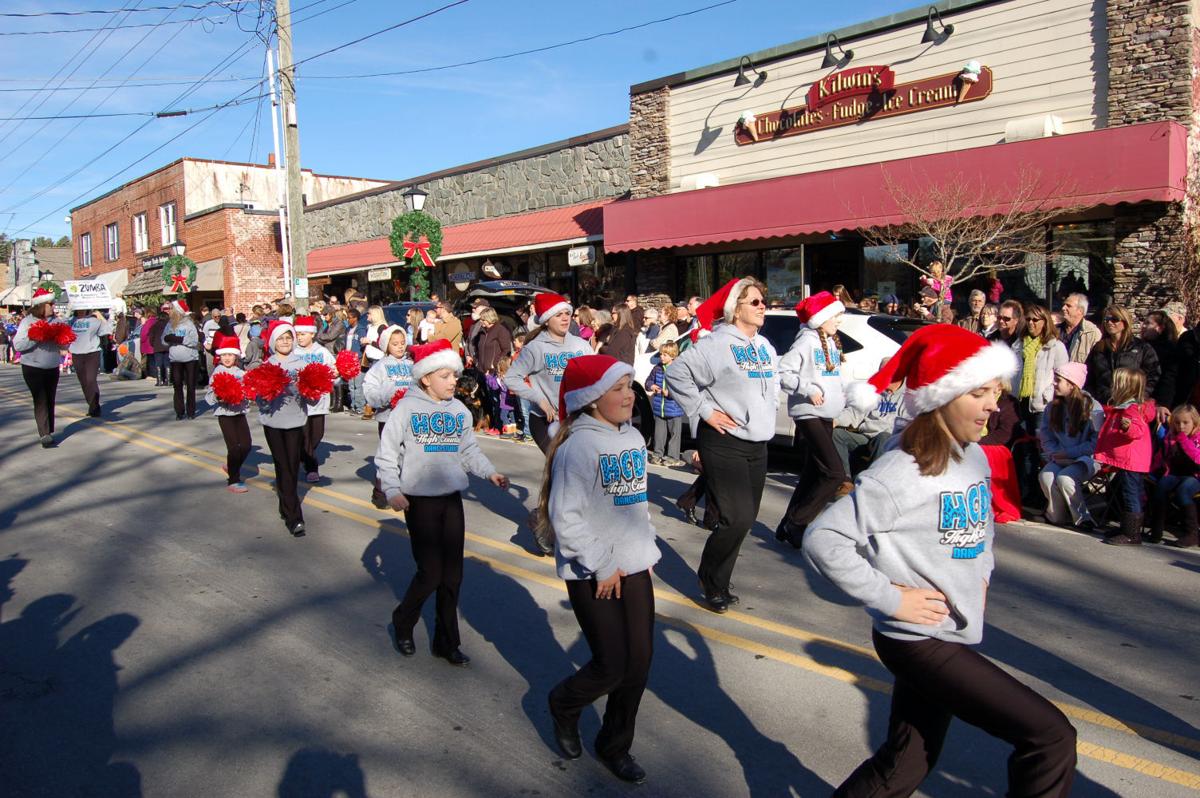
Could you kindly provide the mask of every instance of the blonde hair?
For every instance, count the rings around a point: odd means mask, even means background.
[[[673,359],[679,357],[679,345],[674,341],[668,341],[659,348],[660,355],[667,355]]]
[[[382,307],[378,305],[372,305],[368,307],[367,314],[368,321],[370,325],[386,324],[386,319],[383,313]]]
[[[552,487],[554,458],[558,450],[570,435],[573,423],[584,411],[578,410],[560,423],[559,428],[547,448],[546,459],[538,502],[531,520],[531,526],[536,536],[545,541],[553,541],[555,536],[549,513],[549,504]]]
[[[498,375],[502,376],[507,373],[507,372],[511,366],[512,360],[511,356],[504,356],[499,359],[496,364],[496,370]]]
[[[767,295],[767,286],[756,278],[747,276],[741,279],[746,281],[737,296],[736,301],[739,305],[744,300],[752,288],[758,289],[765,303]],[[727,314],[723,317],[726,323],[732,323],[736,309],[733,313]]]
[[[485,307],[480,311],[479,320],[482,323],[495,324],[500,320],[495,309],[491,307]]]
[[[1169,421],[1169,428],[1172,433],[1179,433],[1178,425],[1179,421],[1186,417],[1191,419],[1193,424],[1193,433],[1200,431],[1200,413],[1195,406],[1186,403],[1176,407],[1171,413]]]
[[[913,457],[922,476],[938,476],[946,471],[952,458],[955,462],[961,461],[961,451],[956,447],[939,409],[918,415],[901,433],[900,448]]]
[[[1140,369],[1118,368],[1113,372],[1110,400],[1111,405],[1115,406],[1131,402],[1142,404],[1145,400],[1145,375]]]
[[[278,317],[295,316],[295,308],[293,304],[286,302],[280,302],[276,308]]]

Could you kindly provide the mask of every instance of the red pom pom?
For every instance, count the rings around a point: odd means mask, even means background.
[[[57,334],[53,327],[59,326],[44,319],[39,319],[31,324],[28,330],[28,335],[30,339],[38,342],[57,342]]]
[[[336,355],[336,365],[338,373],[342,379],[349,380],[358,376],[361,372],[361,365],[359,355],[349,350],[344,350]]]
[[[242,382],[230,372],[220,372],[212,375],[210,385],[218,401],[223,404],[230,405],[239,405],[245,401],[246,395]]]
[[[60,347],[64,347],[68,346],[76,340],[77,336],[68,324],[54,324],[55,341]]]
[[[393,396],[390,401],[390,406],[393,410],[400,400],[406,395],[407,389],[399,389]]]
[[[285,369],[274,363],[267,362],[246,373],[244,380],[246,393],[260,399],[270,402],[283,395],[293,380]]]
[[[318,401],[324,396],[332,392],[335,376],[331,368],[321,363],[309,363],[298,373],[298,392],[305,399],[311,402]]]

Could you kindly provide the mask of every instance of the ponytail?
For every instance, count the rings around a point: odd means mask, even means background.
[[[842,351],[840,340],[837,335],[828,335],[824,330],[818,329],[817,331],[825,359],[823,369],[827,374],[832,373],[838,369],[842,359]],[[834,347],[838,355],[838,363],[834,363],[830,356],[829,341],[831,337],[834,343]]]
[[[549,516],[549,505],[553,476],[553,462],[558,449],[570,436],[573,422],[584,411],[580,410],[568,416],[559,426],[547,449],[546,460],[538,503],[531,520],[532,530],[537,539],[551,545],[556,538]]]

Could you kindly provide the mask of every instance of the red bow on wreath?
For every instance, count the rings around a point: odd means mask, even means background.
[[[433,259],[429,253],[431,244],[427,241],[415,242],[406,239],[403,243],[404,250],[403,254],[406,259],[414,259],[419,252],[423,266],[431,268],[435,265]]]
[[[186,275],[179,273],[171,276],[172,283],[167,293],[179,293],[185,294],[190,293]]]

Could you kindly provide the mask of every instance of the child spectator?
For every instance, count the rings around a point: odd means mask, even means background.
[[[486,376],[486,381],[489,389],[497,399],[496,404],[497,418],[492,419],[493,430],[489,430],[489,434],[497,434],[503,438],[516,438],[520,433],[516,428],[514,412],[515,398],[509,391],[503,380],[511,365],[513,359],[507,355],[499,359],[496,364],[495,373],[489,372]]]
[[[930,274],[921,276],[920,282],[934,291],[936,299],[931,311],[935,317],[940,314],[942,306],[952,305],[953,297],[951,288],[954,278],[945,274],[943,261],[935,258],[929,265]]]
[[[1185,404],[1175,408],[1170,417],[1168,431],[1161,454],[1162,475],[1155,484],[1151,499],[1150,532],[1146,539],[1152,543],[1161,543],[1166,514],[1173,497],[1182,514],[1182,530],[1177,540],[1169,544],[1181,548],[1193,547],[1199,544],[1196,496],[1200,491],[1200,413],[1193,405]]]
[[[1105,537],[1104,542],[1111,545],[1140,545],[1143,515],[1142,500],[1142,479],[1150,470],[1152,451],[1151,435],[1144,406],[1146,378],[1139,369],[1117,368],[1113,374],[1110,405],[1105,408],[1106,416],[1096,444],[1095,460],[1113,467],[1116,472],[1113,482],[1119,501],[1121,512],[1119,532]],[[1154,417],[1154,409],[1150,407],[1150,418]]]
[[[1097,465],[1094,458],[1098,434],[1104,422],[1104,408],[1083,389],[1088,371],[1084,364],[1072,361],[1055,368],[1053,386],[1054,396],[1043,415],[1038,434],[1041,451],[1045,464],[1038,476],[1039,485],[1048,502],[1045,514],[1048,523],[1065,526],[1069,520],[1081,531],[1093,531],[1095,526],[1087,508],[1083,484],[1097,473]]]
[[[679,457],[680,449],[683,412],[671,394],[665,379],[665,370],[679,354],[679,346],[673,342],[663,343],[659,351],[660,363],[651,370],[647,383],[654,422],[654,448],[648,459],[654,464],[672,467],[686,465]]]

